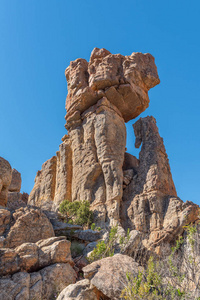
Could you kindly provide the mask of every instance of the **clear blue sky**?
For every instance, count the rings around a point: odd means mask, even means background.
[[[200,4],[198,0],[194,1],[128,0],[130,1],[106,0],[97,1],[91,0],[76,0],[72,1],[64,0],[0,0],[0,147],[0,155],[7,159],[13,167],[21,172],[23,181],[22,190],[29,193],[34,185],[34,179],[37,171],[45,161],[55,154],[61,141],[61,137],[66,133],[64,126],[65,106],[65,100],[67,93],[67,87],[64,71],[71,61],[81,57],[88,60],[93,47],[105,48],[114,53],[129,55],[133,52],[151,53],[155,57],[161,84],[150,91],[150,106],[141,116],[151,115],[155,117],[168,154],[173,176],[179,197],[184,200],[191,200],[199,205],[200,163],[199,158],[200,150],[199,124],[200,102],[199,90],[200,72]],[[130,153],[138,155],[134,147],[134,137],[131,122],[127,125],[128,133],[127,147]]]

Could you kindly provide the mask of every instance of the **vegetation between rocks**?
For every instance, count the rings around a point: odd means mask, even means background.
[[[200,275],[197,276],[200,263],[196,258],[200,250],[199,238],[196,226],[185,226],[187,234],[187,245],[183,237],[179,237],[175,246],[171,248],[171,254],[165,259],[159,259],[156,257],[151,256],[148,261],[146,269],[139,271],[136,277],[131,274],[126,274],[127,281],[121,295],[121,299],[132,300],[138,300],[142,299],[153,300],[158,300],[162,299],[169,300],[173,299],[174,300],[178,299],[185,300],[200,300]],[[184,245],[189,247],[187,254],[181,249]]]
[[[96,247],[89,256],[88,258],[89,262],[92,262],[106,257],[110,257],[114,255],[116,243],[118,239],[119,241],[120,250],[122,250],[130,239],[130,231],[128,228],[126,237],[119,236],[117,233],[118,229],[118,226],[115,226],[111,228],[109,234],[109,238],[107,242],[106,242],[103,240],[99,242],[98,242]]]
[[[60,205],[59,210],[66,218],[67,223],[79,225],[83,226],[87,228],[92,224],[93,220],[93,213],[94,212],[90,211],[90,205],[89,201],[77,201],[71,202],[68,200],[64,200]]]

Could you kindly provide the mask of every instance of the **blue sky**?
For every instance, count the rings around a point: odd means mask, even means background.
[[[1,0],[0,5],[0,139],[0,155],[8,160],[22,175],[22,191],[30,193],[34,183],[34,179],[37,171],[46,160],[55,155],[62,137],[66,132],[64,127],[65,105],[65,100],[67,93],[67,87],[64,71],[71,61],[81,57],[88,60],[93,47],[106,48],[111,52],[129,55],[133,52],[149,52],[154,56],[161,81],[160,85],[150,91],[150,106],[141,116],[153,115],[155,117],[169,157],[173,177],[179,197],[184,200],[191,200],[199,205],[200,162],[199,158],[200,140],[199,134],[200,128],[199,122],[200,100],[199,91],[200,71],[200,23],[199,19],[200,7],[200,1],[170,0],[166,1],[150,0],[109,1],[79,0],[70,1],[64,0],[44,0],[40,1],[32,0]],[[127,126],[127,142],[128,152],[138,155],[138,151],[134,148],[134,136],[131,124],[136,121],[132,119]]]

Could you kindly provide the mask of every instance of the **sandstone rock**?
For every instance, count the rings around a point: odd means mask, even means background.
[[[89,279],[91,284],[93,285],[106,296],[111,299],[116,300],[120,299],[120,296],[125,284],[127,283],[126,278],[126,273],[130,273],[137,276],[138,270],[138,265],[131,257],[121,254],[117,254],[112,257],[108,257],[92,263],[87,266],[83,269],[85,279]]]
[[[14,210],[18,209],[22,207],[26,207],[27,205],[22,199],[22,194],[18,192],[8,192],[7,208],[11,209],[9,210]]]
[[[12,169],[12,178],[11,183],[9,187],[9,191],[12,192],[20,192],[21,188],[21,184],[22,180],[21,179],[21,175],[16,169]]]
[[[129,56],[123,56],[119,54],[113,55],[108,50],[95,48],[91,55],[89,63],[83,59],[78,59],[71,63],[65,72],[68,84],[68,94],[66,102],[67,115],[66,120],[66,127],[69,134],[64,136],[57,157],[52,158],[44,164],[41,171],[37,174],[34,187],[29,197],[29,204],[36,205],[49,210],[57,210],[60,202],[66,199],[73,201],[78,200],[88,200],[95,215],[95,223],[99,226],[104,227],[106,223],[110,225],[115,225],[120,223],[119,210],[123,192],[123,170],[132,169],[129,173],[135,173],[138,166],[138,160],[131,155],[125,154],[126,136],[126,130],[124,122],[136,117],[147,108],[149,103],[148,90],[159,83],[159,79],[153,57],[149,54],[133,53]],[[126,185],[131,181],[130,174],[125,176]]]
[[[22,207],[26,207],[27,206],[28,196],[30,196],[26,193],[20,194],[22,193],[16,192],[8,192],[7,208],[14,211],[15,210],[16,210]]]
[[[51,210],[52,205],[55,193],[56,179],[56,166],[57,160],[55,156],[53,156],[53,157],[45,162],[42,166],[42,170],[37,172],[36,178],[35,179],[35,183],[34,187],[29,196],[28,204],[38,206],[44,209],[48,209]]]
[[[72,192],[71,193],[72,169],[72,158],[71,143],[69,139],[70,138],[65,138],[64,142],[59,146],[59,150],[57,153],[57,162],[56,177],[56,181],[55,194],[53,204],[53,210],[58,210],[59,206],[62,201],[66,199],[70,201]]]
[[[77,238],[81,240],[92,242],[99,240],[102,236],[102,232],[101,231],[97,231],[89,229],[87,230],[77,230],[74,232],[73,237]]]
[[[73,154],[72,163],[73,167],[72,188],[72,201],[77,200],[88,200],[91,204],[91,209],[95,211],[97,215],[95,221],[99,226],[103,226],[107,220],[119,220],[119,205],[122,195],[122,187],[123,175],[122,168],[124,157],[126,138],[126,131],[123,119],[117,109],[104,98],[98,101],[96,105],[85,111],[81,117],[76,116],[76,120],[72,119],[68,121],[69,133],[72,143],[72,150]]]
[[[95,242],[90,242],[85,248],[83,252],[83,254],[86,258],[88,256],[88,252],[89,253],[94,250],[94,249],[97,245],[97,242],[93,241]]]
[[[5,207],[7,203],[8,191],[9,186],[11,182],[12,176],[12,169],[8,161],[1,157],[0,158],[0,206],[4,206]]]
[[[66,69],[65,73],[68,84],[68,94],[66,102],[66,108],[69,116],[76,111],[84,112],[86,110],[104,96],[120,110],[126,122],[136,117],[148,107],[149,100],[148,95],[148,90],[156,85],[160,82],[158,76],[156,67],[154,62],[154,58],[149,54],[133,53],[129,56],[123,56],[119,54],[114,55],[104,49],[95,48],[92,53],[89,63],[83,59],[78,59],[70,63],[70,66]]]
[[[138,147],[142,144],[141,150],[139,156],[139,165],[136,170],[137,172],[129,185],[125,188],[121,205],[121,219],[124,228],[129,228],[138,230],[144,236],[143,247],[152,248],[151,245],[157,245],[163,241],[163,239],[169,242],[173,240],[177,234],[183,231],[183,223],[186,224],[190,220],[194,221],[197,219],[198,207],[191,203],[185,204],[178,198],[172,178],[168,159],[162,139],[159,134],[155,119],[152,117],[148,117],[144,118],[141,118],[133,125],[136,137],[135,145]]]
[[[8,225],[10,221],[10,217],[11,215],[9,210],[5,209],[0,209],[0,235],[4,234],[5,230],[6,230],[7,226]]]
[[[95,292],[95,287],[91,287],[88,279],[84,279],[84,280],[79,281],[75,284],[72,284],[65,288],[59,295],[57,299],[58,300],[98,300],[99,298]]]
[[[133,178],[134,174],[134,170],[133,169],[129,169],[124,171],[123,172],[123,184],[126,186],[130,183]]]
[[[0,279],[0,289],[1,293],[0,298],[2,300],[11,300],[15,299],[20,300],[48,300],[55,299],[56,295],[67,286],[70,284],[75,283],[76,278],[76,274],[72,267],[67,263],[58,263],[50,266],[46,267],[41,270],[37,272],[30,273],[24,272],[19,272],[11,276],[6,277]]]
[[[13,274],[20,271],[24,271],[31,272],[39,270],[49,265],[57,263],[68,263],[73,266],[74,264],[71,257],[70,247],[71,243],[64,238],[66,237],[55,237],[48,239],[39,241],[36,243],[25,243],[13,249],[5,248],[0,248],[0,276]]]
[[[21,300],[25,300],[29,299],[29,290],[30,276],[28,273],[24,272],[21,272],[14,274],[12,277],[3,279],[0,279],[0,282],[1,300],[11,300],[16,299]]]
[[[124,159],[123,168],[124,172],[126,170],[133,169],[134,173],[135,174],[136,174],[139,166],[139,160],[134,156],[126,152],[125,151]]]
[[[42,166],[42,170],[37,172],[35,180],[35,184],[29,196],[28,200],[28,204],[33,205],[40,207],[44,210],[53,210],[57,211],[61,202],[66,199],[71,200],[71,191],[72,169],[72,156],[70,144],[70,140],[65,137],[64,142],[60,145],[59,150],[56,157],[54,156],[50,159],[45,162]]]
[[[30,242],[34,243],[40,240],[55,236],[52,225],[48,219],[45,215],[40,209],[36,209],[27,207],[25,208],[21,208],[15,211],[13,217],[14,225],[11,226],[5,237],[4,243],[4,247],[13,248],[18,246],[26,242]]]
[[[76,279],[76,274],[72,267],[68,264],[64,263],[58,263],[60,264],[55,264],[47,267],[41,270],[40,273],[42,277],[43,282],[42,289],[42,299],[46,300],[50,299],[54,296],[55,297],[67,286],[70,284],[75,283]]]

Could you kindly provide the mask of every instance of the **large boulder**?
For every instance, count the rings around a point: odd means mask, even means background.
[[[49,265],[56,263],[68,263],[73,266],[74,264],[71,257],[70,247],[71,243],[64,238],[66,237],[55,237],[50,239],[41,240],[36,243],[25,243],[13,249],[5,248],[0,248],[0,276],[13,274],[20,271],[24,271],[31,272],[39,270]]]
[[[16,169],[12,169],[12,178],[11,183],[9,187],[9,191],[12,192],[20,192],[21,188],[21,184],[22,180],[21,179],[21,175]]]
[[[75,283],[77,275],[73,268],[74,263],[71,257],[70,247],[71,243],[64,237],[55,237],[44,240],[41,240],[35,243],[25,243],[13,249],[5,248],[0,248],[0,292],[1,290],[0,299],[3,300],[12,300],[16,299],[21,300],[21,299],[28,300],[50,300],[55,298],[64,288],[70,284]]]
[[[68,94],[66,102],[67,118],[76,111],[84,112],[91,106],[97,103],[98,100],[105,96],[113,104],[118,108],[126,122],[136,117],[147,108],[149,103],[148,90],[156,85],[160,82],[153,56],[149,54],[133,53],[129,56],[124,56],[120,54],[111,54],[108,50],[95,48],[94,49],[91,54],[89,63],[83,59],[78,59],[70,63],[70,66],[66,69],[65,73],[68,84]]]
[[[19,272],[9,276],[5,278],[0,278],[0,289],[1,293],[0,298],[2,300],[36,300],[48,300],[55,299],[58,294],[66,287],[70,284],[75,283],[76,279],[76,274],[70,264],[66,263],[57,263],[46,267],[37,272],[29,273],[25,272]]]
[[[128,256],[120,254],[117,254],[112,257],[108,257],[97,261],[90,264],[83,268],[84,276],[87,279],[89,279],[91,284],[96,287],[98,291],[99,291],[104,295],[108,297],[113,300],[117,300],[120,299],[121,293],[127,283],[127,279],[126,274],[129,273],[133,274],[134,277],[138,274],[139,266],[134,260],[134,259]]]
[[[85,280],[78,281],[77,283],[73,284],[70,285],[63,290],[59,295],[57,299],[58,300],[98,300],[100,299],[95,287],[93,286],[91,286],[90,281],[87,279],[83,279]],[[101,299],[103,299],[102,296]]]
[[[1,206],[5,207],[7,203],[8,194],[8,190],[11,182],[12,176],[12,169],[8,161],[1,157],[0,158],[0,206]]]
[[[55,236],[54,231],[52,225],[49,220],[46,216],[40,209],[36,208],[24,207],[26,208],[21,208],[15,211],[11,217],[9,210],[1,210],[0,217],[0,222],[2,230],[2,234],[4,234],[3,242],[2,247],[13,248],[18,246],[24,243],[29,242],[34,243],[42,239],[46,239]]]

